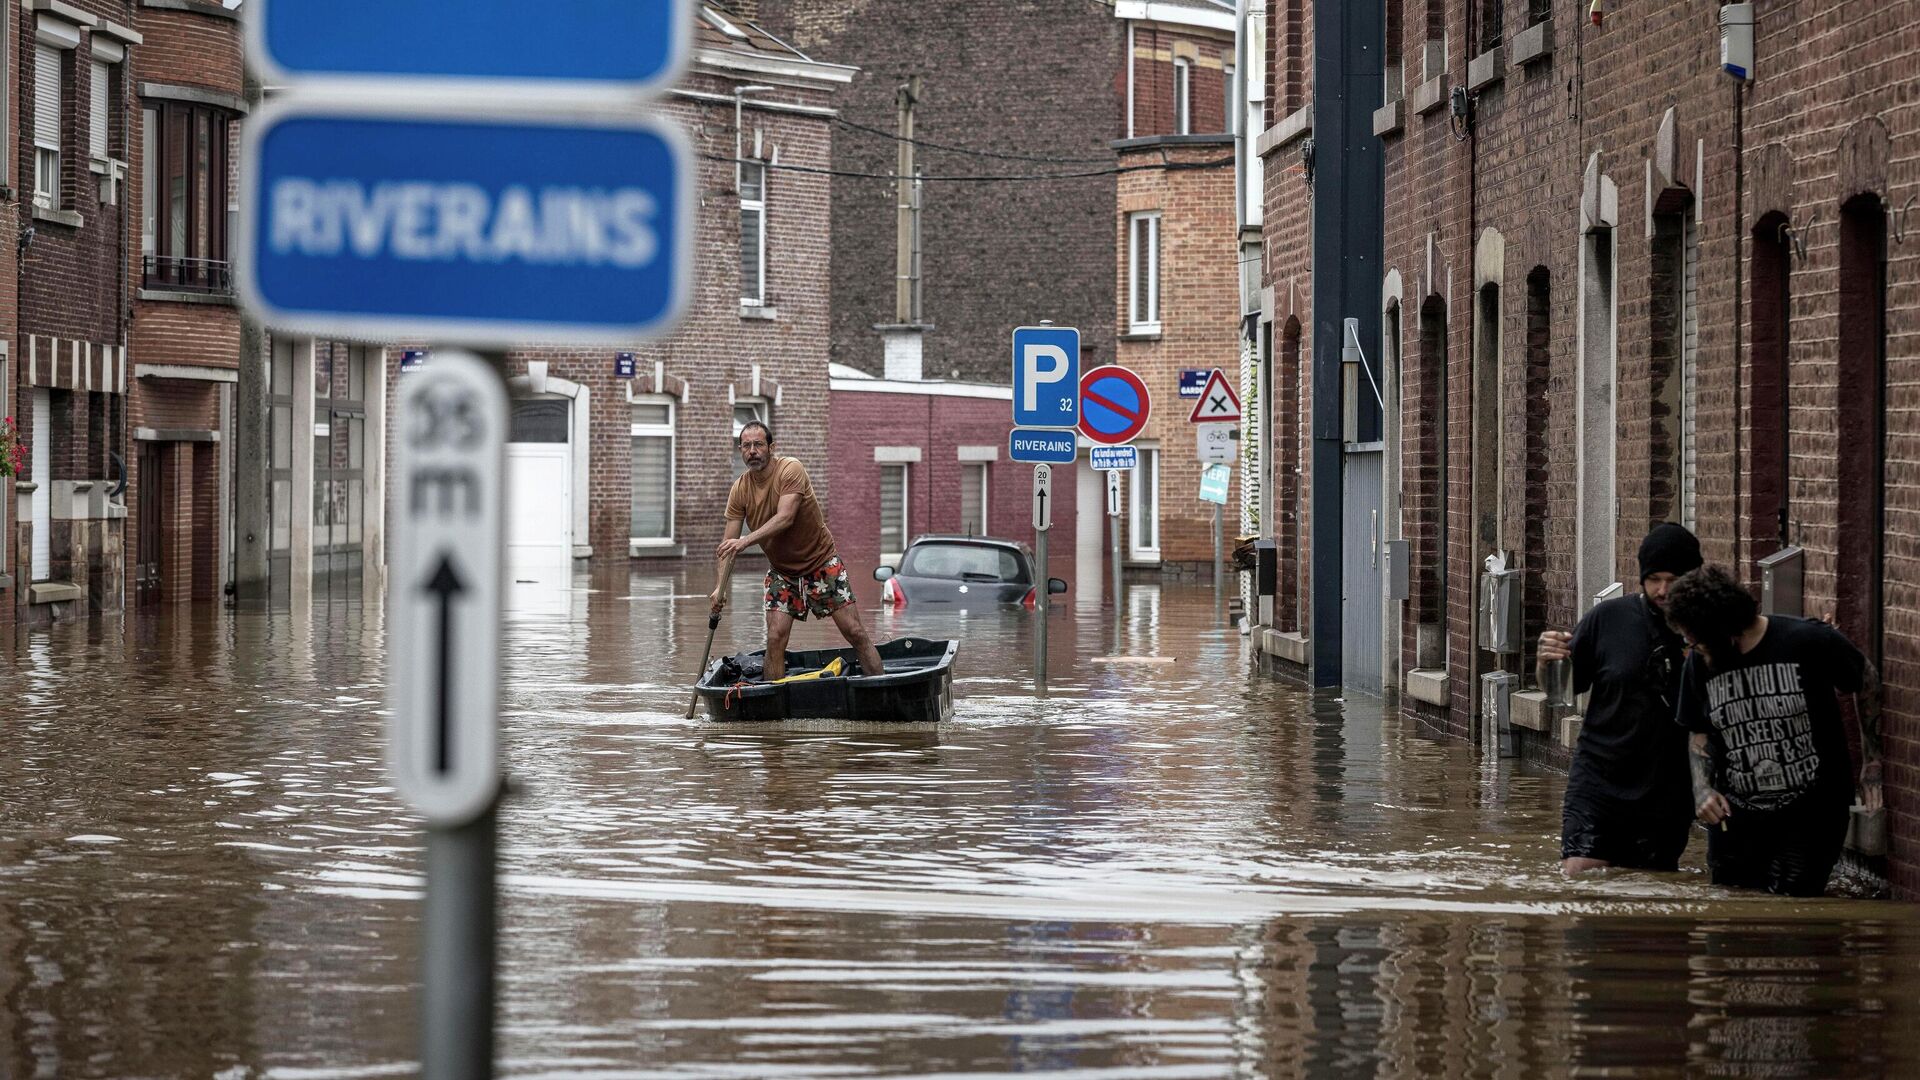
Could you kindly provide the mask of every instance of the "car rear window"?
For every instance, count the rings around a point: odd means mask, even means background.
[[[979,544],[947,543],[930,543],[912,546],[906,554],[900,569],[900,574],[921,577],[984,580],[1020,583],[1026,581],[1026,575],[1016,554],[1009,549]]]

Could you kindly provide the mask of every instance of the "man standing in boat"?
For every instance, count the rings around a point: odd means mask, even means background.
[[[796,459],[775,454],[773,432],[765,422],[747,422],[736,439],[746,471],[734,481],[728,500],[724,538],[717,548],[716,588],[709,600],[716,615],[726,604],[726,584],[735,558],[744,550],[759,544],[771,565],[765,579],[766,681],[785,676],[785,652],[794,619],[829,617],[858,655],[864,674],[883,674],[883,664],[854,602],[852,588],[804,466]]]

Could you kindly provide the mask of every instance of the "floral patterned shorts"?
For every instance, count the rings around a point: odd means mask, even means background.
[[[817,570],[807,574],[789,575],[773,569],[768,570],[765,581],[765,609],[771,611],[785,611],[795,619],[804,620],[810,615],[819,618],[827,618],[841,608],[853,603],[855,599],[844,563],[836,554]]]

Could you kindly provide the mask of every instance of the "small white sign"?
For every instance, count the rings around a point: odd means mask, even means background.
[[[1108,471],[1107,476],[1107,513],[1109,517],[1119,517],[1121,512],[1121,473],[1117,471]]]
[[[1237,427],[1220,423],[1195,424],[1199,462],[1206,464],[1233,464],[1237,457]]]
[[[476,818],[494,800],[500,780],[497,752],[499,653],[501,620],[503,463],[508,420],[507,396],[501,376],[474,354],[437,350],[433,361],[401,382],[396,404],[394,523],[388,606],[393,618],[389,672],[388,764],[397,790],[404,800],[437,827],[457,826]]]
[[[1034,465],[1033,484],[1033,528],[1042,532],[1050,530],[1053,497],[1052,488],[1052,466],[1043,463]]]
[[[1090,466],[1096,471],[1129,470],[1137,467],[1138,455],[1136,447],[1131,444],[1112,446],[1096,446],[1089,449]]]

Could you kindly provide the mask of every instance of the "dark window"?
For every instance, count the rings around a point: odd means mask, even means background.
[[[1791,265],[1787,218],[1774,212],[1762,218],[1754,230],[1750,302],[1749,405],[1751,412],[1751,453],[1749,504],[1749,530],[1755,557],[1765,557],[1788,543],[1790,433],[1786,401],[1790,384],[1788,363],[1791,335]]]
[[[535,398],[514,401],[510,425],[510,441],[518,443],[567,443],[568,438],[571,401],[559,398]]]
[[[211,106],[168,102],[146,109],[149,153],[143,166],[149,181],[143,186],[149,195],[143,232],[143,285],[149,288],[214,293],[230,293],[228,218],[230,112]]]
[[[1484,53],[1500,45],[1503,37],[1503,18],[1504,0],[1482,0],[1478,30],[1478,47],[1475,53]]]

